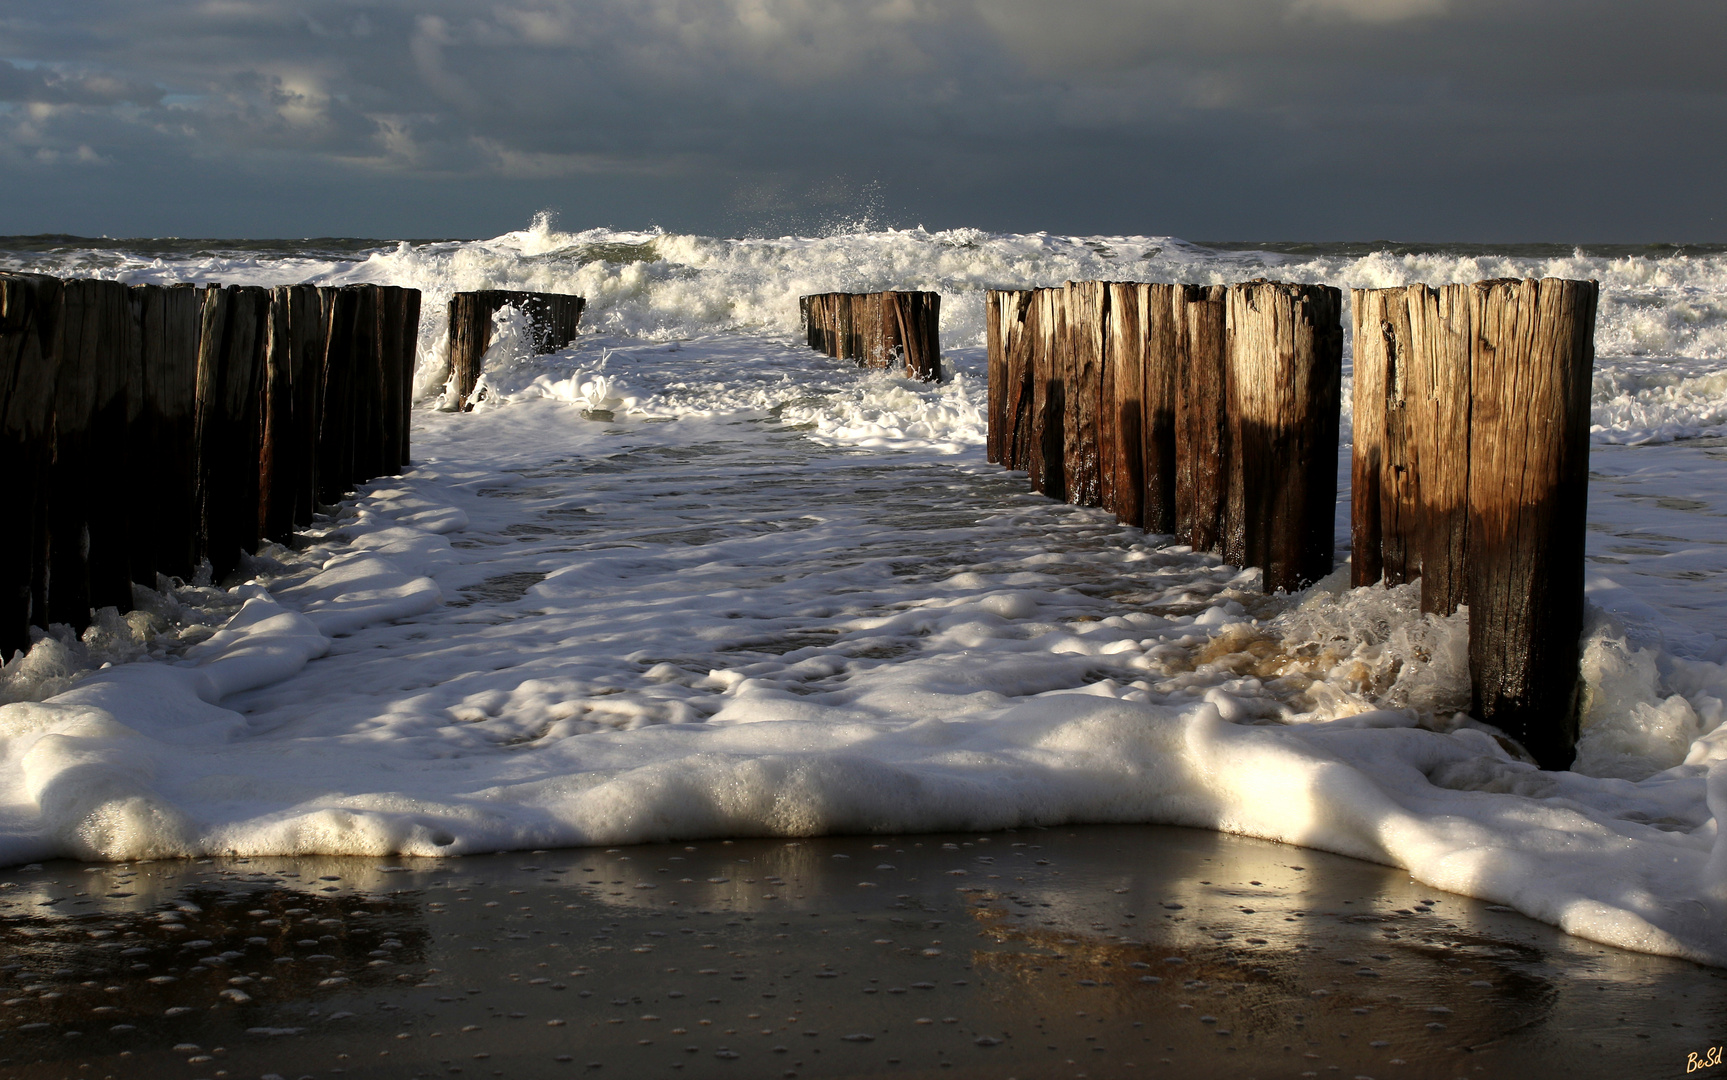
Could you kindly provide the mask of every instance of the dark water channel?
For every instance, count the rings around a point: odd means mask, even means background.
[[[1504,910],[1416,885],[1399,871],[1276,844],[1177,828],[1093,826],[1003,833],[709,842],[428,860],[298,857],[88,865],[64,862],[0,872],[0,1077],[18,1077],[810,1077],[1345,1077],[1350,1078],[1677,1077],[1727,1038],[1727,973],[1593,945]]]

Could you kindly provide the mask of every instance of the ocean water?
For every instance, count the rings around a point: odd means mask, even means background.
[[[0,670],[0,864],[62,856],[105,861],[208,854],[438,855],[725,836],[789,836],[1115,822],[1194,825],[1314,847],[1407,869],[1417,881],[1512,908],[1602,943],[1727,966],[1727,728],[1727,481],[1727,249],[1458,248],[1385,245],[1203,245],[1169,238],[886,231],[811,238],[731,239],[603,230],[565,235],[544,222],[489,241],[307,242],[0,240],[0,266],[140,282],[391,282],[425,291],[411,470],[370,484],[289,545],[266,548],[231,582],[141,590],[139,611],[103,619],[81,639],[52,633]],[[983,290],[1092,278],[1226,282],[1259,276],[1357,287],[1517,276],[1593,277],[1602,283],[1594,398],[1585,735],[1574,771],[1542,773],[1467,717],[1466,622],[1421,616],[1409,590],[1348,590],[1346,570],[1300,596],[1262,597],[1256,575],[1118,524],[1099,511],[1051,504],[984,459]],[[799,343],[796,297],[812,291],[927,288],[941,292],[945,383],[926,386],[814,355]],[[590,300],[580,341],[552,357],[527,356],[518,319],[502,312],[479,410],[442,413],[444,300],[481,286],[579,292]],[[1337,526],[1347,542],[1347,488]]]

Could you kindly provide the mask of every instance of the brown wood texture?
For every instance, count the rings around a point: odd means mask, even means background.
[[[1332,568],[1342,335],[1340,292],[1330,287],[1249,281],[1229,288],[1227,296],[1227,338],[1226,417],[1229,436],[1228,489],[1224,518],[1224,561],[1237,565],[1262,567],[1266,592],[1295,591],[1328,574]]]
[[[482,359],[491,342],[492,316],[504,306],[516,306],[529,317],[533,346],[537,355],[553,352],[568,346],[575,338],[586,298],[574,295],[506,290],[483,290],[453,294],[448,307],[448,364],[450,375],[443,406],[450,411],[471,409],[474,403],[470,399],[481,372]]]
[[[1470,352],[1473,290],[1468,285],[1449,285],[1436,289],[1411,285],[1407,291],[1411,343],[1404,440],[1414,477],[1413,507],[1398,524],[1407,522],[1412,538],[1406,545],[1409,561],[1420,565],[1423,610],[1448,616],[1466,601],[1472,381]]]
[[[1220,551],[1227,486],[1228,445],[1225,426],[1225,286],[1178,285],[1172,291],[1171,312],[1174,323],[1175,371],[1176,536],[1197,551]]]
[[[1108,292],[1104,282],[1068,282],[1062,291],[1066,317],[1066,332],[1061,357],[1066,376],[1065,408],[1063,429],[1066,501],[1081,506],[1101,506],[1101,467],[1098,415],[1101,403],[1101,377]]]
[[[198,290],[191,285],[159,286],[134,286],[131,293],[133,317],[138,326],[141,413],[133,429],[137,440],[152,449],[132,478],[135,495],[131,512],[134,581],[154,587],[157,573],[190,581],[198,565],[195,432],[198,348],[202,301]]]
[[[991,463],[1004,464],[1003,447],[1008,439],[1009,428],[1006,404],[1008,398],[1006,357],[1003,347],[1002,292],[993,289],[985,291],[986,376],[986,460]]]
[[[1066,413],[1066,369],[1062,358],[1066,337],[1065,295],[1061,288],[1041,288],[1035,291],[1035,337],[1031,345],[1033,372],[1033,447],[1029,469],[1033,489],[1059,501],[1067,501],[1064,428]]]
[[[328,356],[331,349],[331,319],[337,287],[295,286],[289,292],[289,323],[293,345],[291,381],[294,417],[292,458],[293,474],[293,524],[300,527],[311,523],[321,504],[320,461],[324,395]]]
[[[940,295],[934,292],[888,291],[868,294],[827,293],[802,296],[799,301],[807,344],[825,354],[876,369],[901,369],[907,377],[930,381],[941,380],[939,333]]]
[[[200,549],[218,582],[238,567],[244,554],[255,550],[260,540],[258,463],[262,436],[261,405],[271,292],[256,286],[203,289],[195,425]]]
[[[293,340],[290,322],[291,286],[277,286],[272,289],[266,329],[260,448],[258,458],[260,502],[259,512],[260,534],[267,539],[284,539],[292,532],[295,464],[292,460],[295,428],[292,387]]]
[[[411,441],[413,376],[417,359],[422,295],[420,290],[403,288],[397,302],[397,332],[394,340],[393,381],[396,397],[394,408],[396,444],[393,450],[391,473],[400,473],[411,463]],[[585,303],[580,297],[564,297],[564,301],[578,301],[574,304],[564,303],[560,320],[567,319],[567,334],[559,348],[567,346],[576,337],[576,326]],[[555,332],[561,336],[566,331],[561,320]]]
[[[62,283],[55,278],[32,274],[0,273],[0,476],[5,476],[7,523],[0,531],[0,663],[29,648],[29,627],[46,625],[48,510],[53,443],[53,408],[61,342]]]
[[[939,332],[940,294],[932,292],[884,292],[880,294],[881,314],[881,339],[886,349],[886,367],[901,367],[906,377],[937,383],[941,378]]]
[[[455,293],[448,304],[449,381],[445,394],[445,408],[453,411],[472,408],[469,398],[477,383],[484,354],[490,343],[491,329],[491,312],[486,310],[480,296],[475,293]]]
[[[1356,349],[1354,402],[1356,431],[1352,467],[1352,581],[1359,586],[1382,580],[1389,586],[1420,578],[1423,610],[1449,615],[1463,600],[1466,547],[1469,409],[1469,286],[1415,286],[1355,291]]]
[[[1145,481],[1143,356],[1144,338],[1141,328],[1141,309],[1145,286],[1129,283],[1107,283],[1107,320],[1104,328],[1098,431],[1102,506],[1114,512],[1119,522],[1138,527],[1144,524]]]
[[[1384,576],[1383,527],[1381,512],[1382,473],[1393,466],[1386,460],[1387,378],[1391,350],[1386,331],[1389,325],[1385,310],[1388,302],[1402,299],[1401,290],[1353,289],[1352,293],[1353,347],[1351,494],[1351,587],[1361,587],[1379,583]]]
[[[1138,310],[1141,362],[1141,520],[1144,530],[1166,535],[1177,532],[1177,472],[1176,419],[1180,364],[1177,343],[1178,324],[1174,304],[1180,287],[1167,284],[1144,284],[1134,286]]]
[[[1597,288],[1595,281],[1542,280],[1481,282],[1471,287],[1470,379],[1473,399],[1469,443],[1469,556],[1467,572],[1473,715],[1517,737],[1545,769],[1565,769],[1575,755],[1579,645],[1582,623],[1589,410]]]
[[[1033,452],[1035,377],[1033,350],[1036,339],[1035,320],[1036,316],[1035,293],[1029,290],[1001,292],[1002,345],[1006,375],[1004,410],[1007,428],[1002,447],[1002,464],[1008,468],[1029,471]]]
[[[131,608],[131,571],[126,513],[127,395],[138,339],[128,286],[110,281],[74,280],[66,282],[62,293],[61,351],[54,403],[54,457],[49,524],[48,619],[82,629],[90,624],[92,609],[111,606],[125,612]]]

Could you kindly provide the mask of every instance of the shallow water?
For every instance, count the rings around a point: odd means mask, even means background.
[[[1727,1036],[1727,972],[1590,945],[1501,909],[1417,885],[1395,870],[1266,842],[1169,827],[1103,827],[1006,832],[717,842],[475,856],[456,860],[323,858],[175,861],[91,867],[66,862],[0,872],[0,1074],[9,1077],[476,1076],[1341,1077],[1681,1076],[1687,1058]]]

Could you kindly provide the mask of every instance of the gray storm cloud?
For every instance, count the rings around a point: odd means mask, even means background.
[[[1720,53],[1727,7],[1707,0],[1201,0],[596,0],[524,3],[213,0],[57,5],[0,0],[0,163],[12,184],[41,194],[6,229],[124,228],[122,209],[90,213],[91,196],[147,176],[163,185],[153,221],[252,220],[249,230],[313,231],[337,190],[351,219],[387,205],[377,231],[454,232],[516,224],[529,203],[563,205],[567,217],[714,230],[805,225],[867,187],[890,219],[1017,228],[1348,234],[1343,202],[1357,207],[1359,233],[1471,234],[1646,230],[1662,217],[1628,196],[1665,183],[1669,219],[1709,202],[1723,152],[1705,131],[1722,125],[1727,79]],[[1519,179],[1571,188],[1520,213],[1482,198]],[[174,207],[172,176],[221,195]]]

